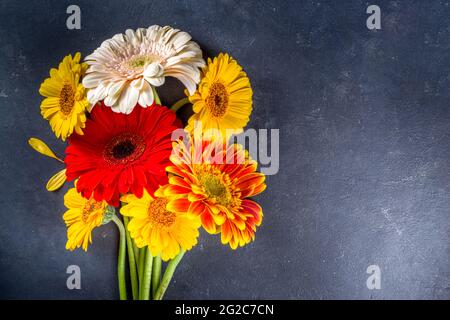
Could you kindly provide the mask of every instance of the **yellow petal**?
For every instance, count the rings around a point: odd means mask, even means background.
[[[57,157],[53,151],[41,140],[36,138],[30,138],[28,141],[29,145],[38,152],[42,154],[55,159],[61,162],[65,162],[64,161]]]
[[[66,180],[66,169],[63,169],[51,177],[48,182],[46,186],[46,189],[49,191],[55,191],[59,189],[64,183]]]

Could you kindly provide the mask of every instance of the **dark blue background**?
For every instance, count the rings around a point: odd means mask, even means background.
[[[0,298],[32,298],[107,299],[118,298],[116,271],[117,232],[112,225],[95,230],[93,246],[87,251],[65,252],[66,230],[61,217],[64,210],[63,195],[68,186],[55,193],[45,192],[47,178],[62,168],[61,164],[38,154],[26,145],[30,136],[40,137],[62,156],[65,144],[55,139],[47,122],[40,117],[38,87],[65,54],[81,51],[85,57],[104,40],[129,28],[146,27],[153,24],[170,25],[189,32],[209,56],[228,51],[248,72],[254,91],[254,109],[249,128],[280,128],[280,172],[267,178],[268,190],[258,198],[266,215],[254,243],[236,251],[221,245],[219,238],[202,234],[199,245],[185,256],[167,293],[170,299],[256,298],[321,299],[450,298],[450,146],[449,72],[450,68],[450,1],[233,1],[22,1],[2,0],[0,4],[0,143],[1,157]],[[382,30],[372,32],[366,28],[366,7],[378,3],[382,14]],[[66,287],[66,267],[72,264],[80,265],[83,289],[70,291]],[[80,5],[82,13],[82,30],[66,29],[66,9],[69,4]],[[382,275],[381,290],[368,290],[366,268],[372,264],[380,265]],[[164,101],[171,103],[182,96],[181,86],[172,80],[161,92]]]

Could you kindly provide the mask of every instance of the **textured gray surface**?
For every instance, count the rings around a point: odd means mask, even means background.
[[[365,27],[367,1],[196,1],[18,1],[2,0],[0,4],[0,141],[1,159],[0,298],[35,298],[106,299],[118,297],[115,271],[116,231],[111,224],[95,231],[93,244],[87,253],[65,251],[65,227],[62,221],[64,189],[56,193],[45,192],[46,179],[61,168],[59,164],[32,151],[25,143],[30,136],[40,137],[61,154],[65,146],[55,139],[47,123],[40,117],[38,88],[50,68],[69,52],[89,53],[105,39],[128,28],[145,27],[153,24],[170,25],[188,31],[210,56],[226,50],[242,64],[250,76],[254,91],[254,109],[250,125],[254,128],[279,128],[281,167],[278,174],[267,178],[268,190],[258,199],[264,208],[265,217],[255,243],[235,252],[221,245],[218,238],[202,234],[199,245],[186,255],[166,296],[173,299],[254,298],[322,299],[333,298],[437,298],[450,299],[450,146],[449,72],[450,68],[450,7],[448,1],[375,1],[382,9],[382,31],[372,32]],[[82,30],[72,31],[65,28],[66,6],[77,3],[82,9]],[[70,291],[66,288],[66,266],[78,264],[82,272],[82,289]],[[372,264],[380,265],[382,275],[381,290],[367,290],[365,269]],[[180,97],[180,87],[173,83],[161,94],[169,104]]]

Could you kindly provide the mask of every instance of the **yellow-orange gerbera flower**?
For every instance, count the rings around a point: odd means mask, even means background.
[[[257,164],[240,145],[235,144],[222,148],[221,140],[217,139],[215,142],[206,140],[190,145],[186,142],[179,141],[174,147],[171,159],[174,165],[167,167],[167,171],[171,174],[168,185],[163,187],[163,194],[170,199],[167,208],[175,212],[186,213],[190,216],[199,216],[206,231],[213,234],[221,231],[221,240],[223,244],[229,244],[233,250],[254,240],[255,229],[262,223],[262,208],[255,202],[247,198],[257,195],[266,189],[265,177],[262,173],[256,172]]]
[[[158,189],[153,197],[145,190],[142,198],[137,198],[135,195],[129,194],[122,197],[121,201],[127,203],[120,209],[121,215],[132,217],[128,225],[128,229],[137,246],[140,247],[148,246],[153,256],[161,255],[161,258],[165,261],[172,259],[179,253],[181,248],[187,251],[197,244],[197,239],[199,235],[198,230],[201,224],[198,217],[190,218],[186,215],[173,212],[166,209],[168,200],[162,196],[160,189]]]
[[[76,191],[76,188],[70,188],[64,196],[64,203],[68,210],[64,213],[63,218],[68,228],[67,233],[68,240],[66,244],[66,250],[73,250],[81,246],[86,252],[89,243],[92,243],[92,230],[102,224],[105,212],[108,206],[105,201],[98,202],[93,199],[85,199],[81,194]]]
[[[49,120],[50,125],[57,138],[61,137],[63,141],[75,131],[82,136],[84,125],[86,118],[85,111],[88,105],[84,87],[80,82],[80,78],[87,68],[87,64],[80,63],[81,53],[76,53],[74,57],[70,55],[66,56],[60,64],[58,69],[52,68],[50,71],[50,78],[45,79],[40,88],[39,93],[46,98],[41,102],[41,115],[47,120]]]
[[[219,130],[224,138],[230,134],[240,133],[247,124],[252,110],[252,91],[249,79],[246,74],[234,59],[227,54],[221,54],[213,60],[208,59],[208,65],[203,69],[201,82],[199,84],[198,89],[189,99],[193,106],[194,115],[189,120],[186,129],[191,132],[194,130],[195,122],[200,121],[204,131],[211,129]]]

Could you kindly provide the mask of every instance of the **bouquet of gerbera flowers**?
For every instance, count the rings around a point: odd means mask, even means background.
[[[200,48],[187,33],[170,27],[152,26],[146,29],[128,30],[105,41],[82,62],[80,53],[66,56],[57,68],[50,69],[50,77],[43,82],[39,90],[44,99],[41,104],[41,114],[49,123],[56,137],[68,142],[63,161],[43,142],[35,137],[29,140],[30,145],[39,152],[62,162],[66,168],[52,176],[46,186],[49,191],[56,191],[67,181],[73,181],[74,186],[64,195],[64,203],[67,209],[63,216],[67,229],[66,249],[71,250],[82,247],[85,251],[92,242],[92,230],[113,220],[119,231],[118,276],[120,299],[127,299],[126,269],[129,273],[132,299],[162,299],[177,266],[185,253],[196,245],[200,226],[211,234],[220,234],[222,243],[235,249],[252,241],[263,216],[261,207],[249,198],[265,191],[264,175],[256,171],[257,164],[242,146],[231,142],[231,136],[241,132],[248,122],[252,107],[252,91],[248,77],[236,61],[226,53],[204,62]],[[168,76],[177,78],[186,88],[186,97],[168,108],[161,103],[156,88],[162,86]],[[188,103],[192,103],[193,113],[185,128],[175,114],[177,110]],[[163,261],[168,263],[163,269]]]

